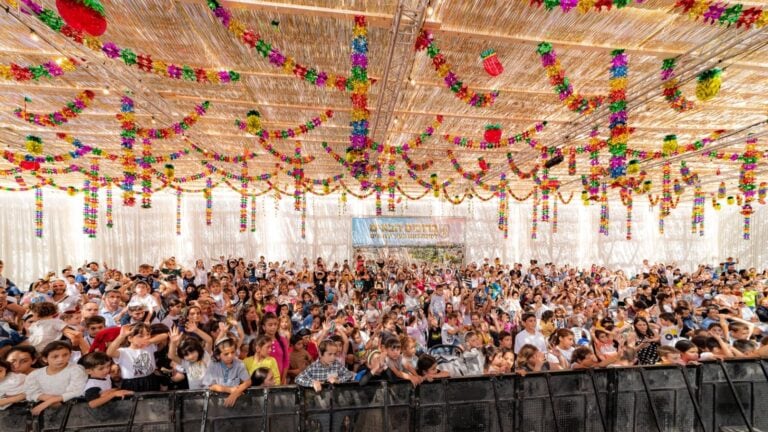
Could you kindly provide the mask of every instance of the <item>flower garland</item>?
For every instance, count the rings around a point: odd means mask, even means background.
[[[306,194],[303,194],[301,201],[301,224],[300,229],[301,233],[301,237],[303,240],[306,239],[306,227],[307,213]]]
[[[333,151],[333,150],[327,142],[322,142],[321,145],[325,151],[351,174],[360,181],[362,190],[366,190],[371,186],[370,182],[363,176],[372,172],[375,168],[373,165],[363,164],[356,166],[358,167],[353,166],[353,163],[342,157],[337,153]],[[360,170],[365,171],[362,175]]]
[[[136,161],[133,151],[133,147],[135,143],[137,127],[134,118],[134,104],[133,99],[126,94],[121,99],[121,113],[117,115],[117,119],[121,122],[121,146],[123,150],[123,181],[121,187],[123,190],[123,204],[126,206],[133,206],[135,202],[133,187],[136,176]]]
[[[697,229],[700,236],[704,236],[704,210],[706,199],[701,187],[700,183],[697,183],[694,190],[694,201],[692,209],[691,222],[691,234],[696,233]]]
[[[488,93],[477,93],[471,89],[458,78],[457,74],[451,69],[451,65],[447,62],[445,56],[441,53],[439,48],[434,41],[434,36],[429,30],[422,30],[415,42],[415,50],[418,52],[426,49],[427,54],[432,60],[433,66],[438,76],[443,79],[445,84],[454,94],[459,99],[473,107],[487,107],[493,105],[500,92],[494,90]]]
[[[288,73],[293,73],[297,78],[319,87],[334,88],[340,91],[352,90],[351,80],[341,75],[336,75],[305,66],[297,62],[291,57],[281,53],[279,49],[266,42],[258,33],[251,29],[246,29],[244,24],[233,18],[231,12],[222,6],[218,0],[208,0],[207,4],[213,13],[226,28],[244,44],[251,48],[255,48],[261,56],[268,59],[270,64]]]
[[[763,205],[766,204],[766,196],[768,196],[768,183],[764,182],[759,183],[758,192],[758,202]]]
[[[508,185],[505,172],[500,175],[499,189],[497,193],[499,198],[498,211],[498,227],[503,233],[506,240],[508,237],[508,201],[507,192]]]
[[[588,190],[589,195],[588,199],[592,199],[593,201],[597,201],[600,188],[600,180],[605,174],[605,169],[600,165],[599,158],[599,149],[596,148],[600,140],[597,136],[598,131],[595,127],[590,134],[590,144],[594,149],[589,153],[590,165],[590,172],[587,183],[585,185],[587,192]]]
[[[85,90],[77,95],[74,101],[68,102],[65,107],[58,111],[47,114],[36,114],[27,112],[25,108],[18,108],[14,110],[14,114],[19,118],[35,125],[47,127],[56,127],[68,122],[68,121],[77,117],[83,110],[87,108],[94,98],[94,93],[90,90]]]
[[[61,76],[66,72],[74,72],[79,64],[72,58],[67,58],[54,61],[49,61],[40,65],[30,66],[23,66],[13,63],[8,65],[4,64],[0,64],[0,79],[2,80],[23,82],[32,80],[37,81],[43,78],[52,78]]]
[[[182,196],[182,191],[179,189],[175,189],[176,201],[176,206],[175,213],[176,219],[175,223],[176,233],[177,236],[181,235],[181,218]]]
[[[574,147],[570,147],[568,150],[568,174],[571,175],[576,175],[576,152]]]
[[[739,183],[739,188],[742,192],[744,197],[744,203],[741,212],[744,217],[744,239],[749,241],[750,235],[750,225],[752,210],[751,204],[755,197],[757,190],[757,186],[755,180],[755,172],[758,162],[761,157],[761,153],[757,149],[757,139],[749,136],[746,141],[745,150],[742,156],[742,163],[740,168]]]
[[[210,106],[210,102],[204,101],[203,103],[196,106],[193,112],[183,118],[183,120],[165,128],[149,128],[151,129],[141,128],[137,128],[137,136],[142,138],[161,139],[170,139],[182,134],[196,124],[200,117],[206,114],[207,111]]]
[[[304,175],[303,167],[300,162],[302,159],[302,145],[300,141],[296,141],[293,160],[293,169],[291,173],[294,178],[294,190],[293,194],[295,203],[294,204],[295,211],[300,211],[302,204],[302,198]]]
[[[203,191],[203,195],[206,202],[205,218],[205,222],[207,226],[212,226],[212,215],[213,211],[212,204],[212,191],[213,185],[211,177],[206,177],[206,185]]]
[[[539,202],[538,187],[534,187],[533,194],[532,216],[531,231],[531,239],[537,239],[538,223],[538,214],[537,214]]]
[[[599,233],[608,236],[609,234],[609,211],[607,193],[607,185],[604,181],[601,185],[600,208],[600,212]]]
[[[692,19],[696,20],[703,16],[703,24],[718,25],[729,27],[735,24],[736,28],[744,27],[746,31],[752,27],[761,28],[768,25],[768,11],[758,7],[751,7],[747,8],[743,5],[738,3],[732,4],[728,3],[691,0],[677,0],[674,8],[682,8],[681,14],[686,14]],[[581,13],[586,13],[593,9],[599,12],[604,8],[610,10],[614,5],[618,10],[630,4],[632,0],[526,0],[524,2],[537,7],[543,4],[546,10],[550,11],[558,7],[566,13],[575,8]],[[637,3],[642,3],[642,0],[637,0]]]
[[[626,208],[626,237],[625,235],[626,240],[632,240],[632,216],[633,206],[632,189],[621,189],[620,193],[622,196],[622,201]]]
[[[35,187],[35,238],[42,238],[43,234],[43,211],[44,207],[42,186],[39,185]]]
[[[491,143],[484,140],[477,142],[471,139],[464,137],[456,136],[448,134],[444,135],[445,140],[457,146],[469,149],[476,149],[485,150],[502,148],[531,139],[538,133],[542,131],[546,126],[547,122],[543,121],[524,131],[514,135],[505,140],[498,143]]]
[[[254,152],[249,153],[245,158],[241,155],[232,156],[219,153],[215,151],[205,149],[200,147],[189,140],[184,136],[181,138],[189,143],[191,148],[197,152],[202,155],[207,159],[212,159],[217,162],[234,163],[241,163],[244,159],[251,160],[259,156]]]
[[[663,164],[662,171],[662,190],[661,209],[659,215],[659,233],[664,235],[664,220],[670,213],[670,209],[672,205],[671,180],[671,165],[668,161]]]
[[[609,163],[609,171],[611,178],[615,179],[626,175],[626,161],[627,143],[629,135],[629,131],[627,127],[627,103],[626,99],[627,79],[627,56],[623,50],[615,50],[611,52],[612,62],[610,70],[610,91],[608,99],[611,114],[609,128],[611,133],[608,145],[610,154],[612,155]]]
[[[382,201],[381,197],[383,188],[381,180],[382,172],[380,167],[381,165],[377,163],[376,180],[374,184],[375,196],[375,208],[376,216],[382,216]]]
[[[111,59],[120,58],[127,66],[135,66],[141,71],[172,79],[181,79],[189,81],[216,83],[231,83],[240,81],[240,74],[230,70],[214,70],[199,68],[193,68],[187,65],[177,65],[161,60],[153,60],[150,54],[137,53],[128,48],[121,48],[113,42],[102,43],[99,38],[87,35],[64,23],[63,19],[53,10],[45,8],[32,0],[21,0],[34,16],[50,28],[77,43],[84,45],[94,51],[100,51],[107,57]]]
[[[735,24],[737,29],[743,27],[748,30],[754,26],[756,28],[761,28],[768,25],[768,10],[758,7],[747,7],[739,3],[730,3],[689,0],[677,0],[674,8],[681,8],[683,13],[688,14],[691,19],[697,20],[702,17],[705,24],[725,26],[729,27]]]
[[[240,130],[245,131],[260,138],[265,140],[272,139],[286,139],[298,137],[320,127],[326,122],[333,117],[333,110],[327,110],[319,116],[312,119],[294,128],[270,131],[262,129],[261,124],[260,113],[255,110],[250,110],[247,114],[245,123],[239,119],[235,119],[235,124]]]
[[[691,110],[695,107],[695,103],[686,99],[679,88],[679,81],[675,76],[676,58],[668,58],[663,60],[661,71],[661,78],[664,97],[672,109],[678,112],[683,112]]]
[[[356,179],[366,175],[366,169],[369,158],[366,150],[370,147],[369,128],[369,121],[370,113],[367,107],[370,84],[367,76],[368,56],[367,22],[364,16],[355,16],[355,22],[351,44],[351,53],[350,57],[351,67],[350,82],[352,93],[350,97],[352,105],[351,118],[350,146],[347,153],[347,157],[352,167],[352,174]]]
[[[457,157],[455,155],[452,150],[446,150],[446,153],[452,165],[457,172],[465,179],[473,182],[475,186],[479,186],[485,190],[495,192],[498,186],[488,185],[480,179],[485,175],[485,171],[482,170],[478,172],[471,172],[465,171],[458,161]]]
[[[244,157],[241,166],[241,174],[240,207],[240,224],[239,229],[241,233],[247,231],[247,192],[249,183],[248,180],[249,173],[248,172],[248,162]],[[243,149],[244,155],[247,155],[248,151],[248,147],[246,144]]]
[[[414,163],[410,158],[406,152],[402,152],[401,156],[403,160],[411,170],[419,172],[427,170],[432,167],[434,163],[434,159],[429,159],[424,162],[420,164]]]
[[[395,185],[397,184],[395,158],[395,150],[393,147],[389,147],[388,152],[387,169],[388,167],[388,210],[390,213],[394,213],[396,209],[395,196]]]
[[[113,228],[114,224],[113,219],[113,202],[112,187],[112,183],[108,181],[106,192],[106,224],[107,228]]]
[[[251,199],[250,218],[250,232],[256,232],[256,195],[254,194],[255,195],[251,195]]]
[[[310,163],[314,161],[315,157],[311,155],[307,156],[303,156],[299,159],[296,159],[297,156],[291,157],[284,153],[282,153],[275,149],[268,141],[259,138],[258,142],[269,154],[278,159],[283,163],[292,165],[297,164],[306,164]],[[241,159],[242,161],[245,157]]]
[[[399,146],[391,146],[395,149],[395,153],[398,154],[419,148],[428,138],[432,137],[435,131],[442,125],[444,118],[442,115],[437,115],[432,124],[428,126],[420,135]],[[370,144],[372,150],[381,153],[384,149],[384,145],[374,142]]]
[[[98,217],[99,197],[98,193],[99,183],[99,168],[98,159],[94,158],[91,163],[89,173],[84,182],[84,186],[83,190],[84,196],[84,233],[90,238],[95,238],[97,233],[98,223]]]
[[[151,142],[150,138],[142,138],[142,152],[143,160],[139,163],[142,168],[141,177],[142,197],[141,204],[141,208],[147,209],[151,208],[152,184],[152,176],[151,165],[148,160],[152,153]]]
[[[588,99],[578,94],[574,94],[570,81],[566,76],[566,72],[562,67],[551,44],[547,42],[541,42],[536,49],[541,58],[541,63],[545,70],[552,86],[559,96],[560,101],[571,111],[586,115],[591,113],[598,107],[602,105],[605,99],[601,96],[594,97]]]
[[[530,178],[535,175],[538,171],[540,167],[537,163],[532,169],[527,172],[522,171],[517,165],[515,161],[511,152],[508,152],[506,156],[507,156],[507,161],[511,172],[521,179],[526,179]]]

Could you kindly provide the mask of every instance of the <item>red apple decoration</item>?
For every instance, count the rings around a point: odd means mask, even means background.
[[[485,131],[484,138],[486,142],[494,144],[498,144],[500,141],[502,132],[500,126],[501,125],[487,125]]]
[[[106,31],[107,23],[101,3],[97,0],[56,0],[57,10],[66,23],[71,27],[77,30],[88,34],[92,36],[100,36]]]

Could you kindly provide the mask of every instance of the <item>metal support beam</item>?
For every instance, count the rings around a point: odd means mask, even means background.
[[[377,100],[375,114],[371,131],[371,138],[376,142],[384,143],[394,116],[395,109],[402,96],[402,89],[405,80],[412,70],[414,61],[413,50],[414,43],[424,21],[429,0],[400,0],[397,9],[390,32],[391,36],[388,48],[388,54],[381,82],[377,84]],[[373,156],[375,162],[376,155]]]

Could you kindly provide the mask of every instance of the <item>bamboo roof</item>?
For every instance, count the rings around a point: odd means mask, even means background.
[[[445,152],[452,149],[467,171],[477,171],[481,155],[492,168],[483,178],[494,184],[507,164],[507,151],[524,171],[534,166],[539,153],[522,142],[497,150],[462,149],[443,139],[445,133],[481,141],[486,124],[500,123],[505,137],[523,131],[544,120],[549,123],[536,139],[545,146],[585,145],[591,128],[598,126],[602,137],[608,138],[608,110],[603,108],[590,115],[580,115],[563,107],[547,78],[536,49],[539,42],[550,41],[575,90],[588,97],[607,95],[611,50],[625,48],[629,57],[629,126],[635,129],[628,143],[632,149],[658,151],[665,135],[676,134],[681,145],[692,142],[720,129],[736,133],[712,144],[722,152],[742,152],[746,135],[767,133],[768,101],[768,29],[746,30],[706,24],[688,17],[667,0],[650,0],[617,10],[562,13],[532,6],[527,1],[433,0],[422,27],[433,32],[434,39],[460,79],[475,91],[500,91],[494,105],[477,109],[457,99],[438,77],[426,52],[411,49],[391,61],[406,64],[410,74],[402,79],[399,98],[382,144],[399,146],[418,136],[441,115],[445,119],[432,138],[408,155],[415,164],[434,159],[435,165],[419,174],[426,181],[433,172],[441,180],[456,179],[448,193],[460,194],[472,183],[459,177]],[[74,57],[82,66],[57,78],[22,82],[0,79],[0,148],[25,153],[25,135],[42,137],[46,155],[72,151],[72,146],[55,135],[65,131],[86,144],[120,155],[120,127],[116,119],[123,91],[130,91],[136,103],[136,120],[144,127],[161,127],[178,121],[202,101],[211,101],[210,110],[184,135],[201,148],[237,157],[247,149],[259,155],[248,164],[251,175],[273,172],[278,161],[233,123],[254,109],[259,111],[266,130],[295,127],[330,109],[335,113],[325,124],[300,138],[304,152],[316,159],[303,167],[306,177],[323,179],[346,171],[321,148],[324,141],[342,155],[349,144],[351,113],[350,93],[314,86],[276,67],[237,40],[218,21],[203,0],[103,0],[110,25],[101,39],[165,61],[216,70],[232,70],[242,74],[240,83],[223,84],[189,82],[146,73],[70,41],[31,16],[15,10],[0,13],[0,64],[36,65],[52,59]],[[236,18],[304,65],[348,76],[354,15],[364,15],[368,18],[369,77],[377,81],[371,87],[368,104],[374,123],[388,60],[391,32],[399,3],[395,1],[230,0],[223,3]],[[697,74],[715,66],[725,68],[720,95],[682,114],[672,110],[663,97],[659,75],[662,59],[677,57],[682,79],[681,92],[693,101]],[[17,118],[12,110],[25,104],[30,112],[45,113],[58,110],[84,89],[95,90],[95,101],[77,118],[57,128],[40,127]],[[686,163],[703,178],[706,190],[712,191],[721,180],[737,185],[739,164],[686,154]],[[581,175],[590,171],[586,155],[578,155],[576,176],[567,174],[567,161],[552,169],[550,175],[559,177],[565,191],[581,191]],[[194,151],[173,162],[178,177],[201,172],[201,159],[211,159]],[[497,77],[490,77],[483,68],[480,52],[493,47],[506,70]],[[397,158],[396,169],[402,189],[414,195],[425,190],[408,176],[404,160]],[[152,141],[154,154],[168,154],[188,146],[188,142],[176,138]],[[81,173],[54,176],[59,185],[83,185]],[[119,177],[123,170],[118,161],[101,161],[102,173]],[[643,162],[656,188],[661,186],[659,162]],[[519,193],[530,191],[534,182],[511,177],[510,188]],[[270,141],[277,150],[292,155],[296,144],[291,139]],[[213,161],[218,168],[239,174],[240,165]],[[293,182],[285,165],[277,183],[287,185]],[[16,185],[13,176],[0,176],[0,185]],[[768,7],[766,0],[748,2],[746,6]],[[5,159],[0,159],[0,171],[15,167]],[[758,181],[764,180],[765,164],[758,167]],[[73,164],[88,165],[93,158],[86,156]],[[55,10],[54,0],[43,0],[42,5]],[[604,149],[600,157],[604,164],[609,156]],[[26,171],[22,176],[33,184],[32,176]],[[63,167],[67,164],[43,164],[47,167]]]

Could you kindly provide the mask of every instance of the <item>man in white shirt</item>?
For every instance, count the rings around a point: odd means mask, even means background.
[[[536,329],[537,321],[535,314],[531,313],[524,313],[522,318],[524,330],[517,334],[515,341],[514,351],[516,355],[524,345],[529,344],[534,346],[544,353],[547,353],[547,342],[544,336]]]

